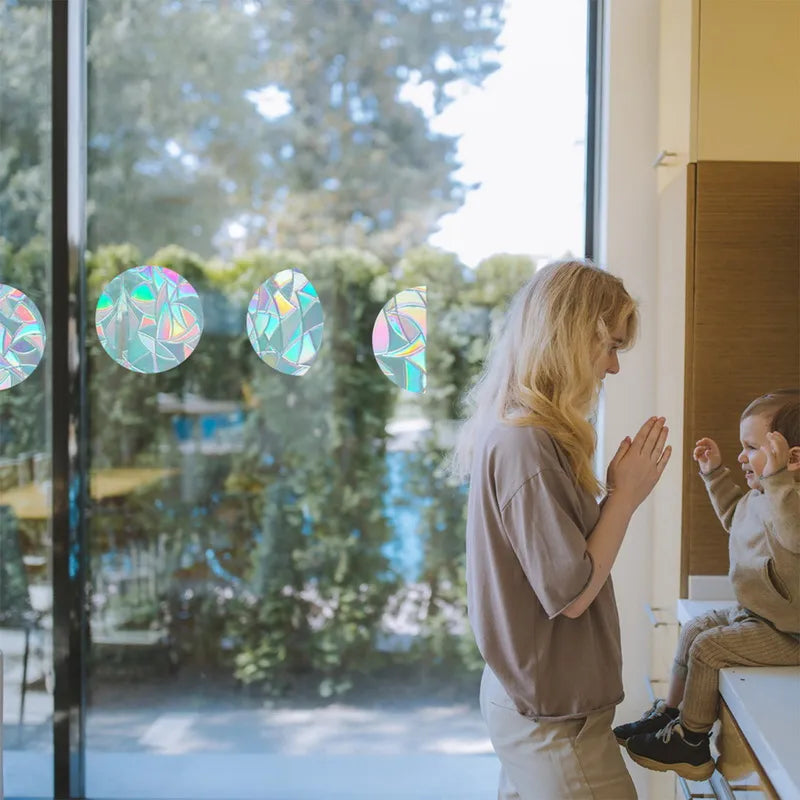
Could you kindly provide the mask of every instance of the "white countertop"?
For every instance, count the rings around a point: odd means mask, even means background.
[[[769,779],[781,798],[800,798],[800,763],[797,732],[800,727],[800,667],[737,667],[720,670],[720,692],[732,714]],[[703,601],[677,600],[677,618],[682,624],[701,613],[716,608],[729,607],[736,604],[729,601]]]
[[[679,599],[677,602],[677,619],[680,624],[685,624],[693,618],[707,612],[712,610],[729,608],[737,605],[736,600],[697,600]]]

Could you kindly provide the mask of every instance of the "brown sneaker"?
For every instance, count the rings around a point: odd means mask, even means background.
[[[629,738],[626,743],[626,748],[631,758],[638,764],[651,770],[660,771],[673,771],[687,780],[698,781],[707,780],[714,772],[715,764],[710,752],[709,734],[703,735],[700,741],[693,743],[688,740],[679,719],[674,719],[656,733],[640,733]]]

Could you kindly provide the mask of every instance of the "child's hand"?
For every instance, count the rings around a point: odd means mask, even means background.
[[[766,435],[766,442],[760,449],[766,456],[766,460],[764,468],[762,472],[762,477],[767,477],[783,469],[787,466],[789,459],[789,446],[787,441],[781,433],[777,432],[768,432]]]
[[[719,467],[722,463],[721,454],[718,446],[714,440],[704,437],[696,442],[696,446],[693,452],[693,459],[698,462],[700,469],[703,474],[708,474]]]

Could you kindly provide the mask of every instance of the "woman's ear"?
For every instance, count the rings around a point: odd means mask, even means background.
[[[787,467],[790,470],[800,470],[800,446],[795,446],[790,448],[789,453],[789,457]]]

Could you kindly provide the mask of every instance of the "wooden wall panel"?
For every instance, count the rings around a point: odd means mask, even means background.
[[[746,489],[736,458],[739,452],[738,428],[740,412],[754,397],[781,386],[800,386],[800,163],[698,162],[696,169],[693,218],[691,209],[687,236],[694,242],[687,252],[687,331],[683,552],[681,584],[685,596],[687,574],[724,574],[728,571],[727,538],[712,510],[691,455],[695,440],[707,434],[719,443],[725,464],[730,467],[736,480]]]
[[[690,162],[687,166],[686,207],[686,243],[685,330],[684,421],[684,439],[682,451],[691,459],[692,445],[697,438],[690,438],[694,432],[694,371],[691,366],[694,362],[694,258],[697,164]],[[680,597],[688,597],[688,579],[690,563],[691,540],[690,533],[693,522],[688,492],[689,480],[692,471],[685,463],[681,465],[683,477],[682,496],[682,517],[680,579]]]

